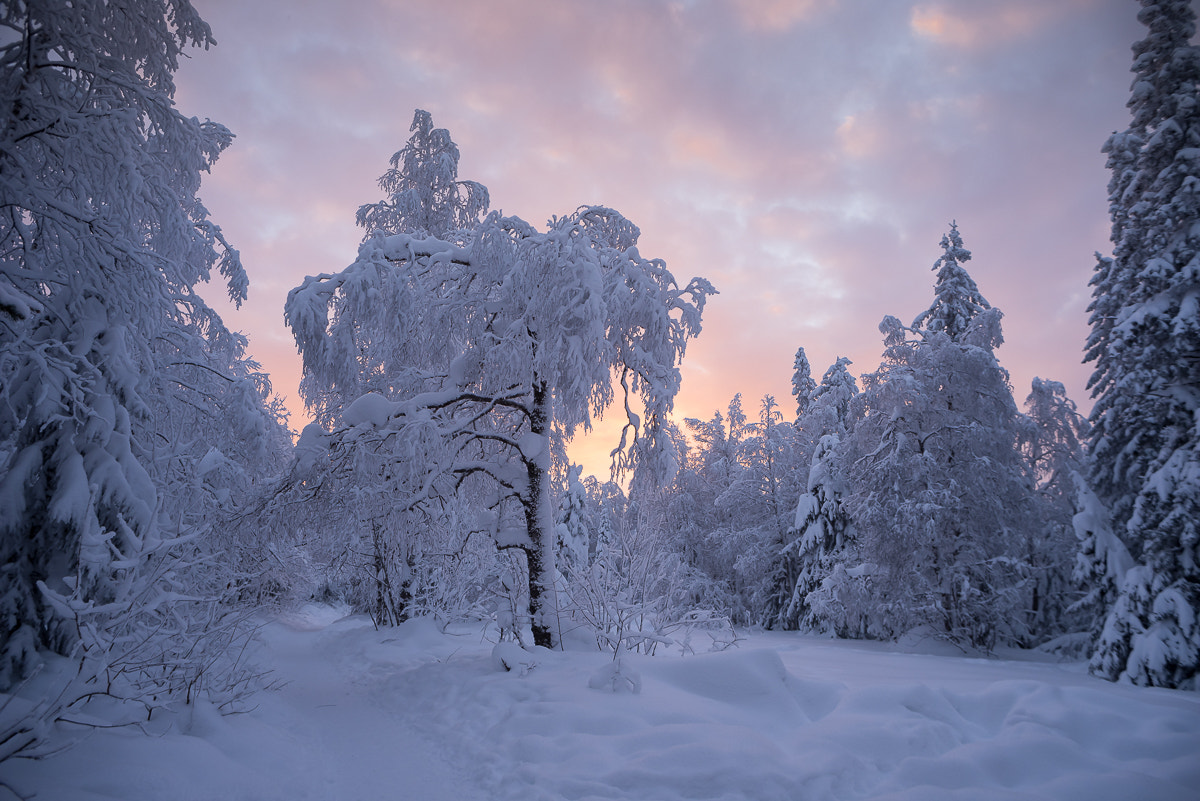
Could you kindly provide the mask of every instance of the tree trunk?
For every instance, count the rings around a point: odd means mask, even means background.
[[[526,550],[528,569],[531,626],[535,645],[551,648],[558,646],[559,636],[557,600],[555,587],[554,514],[549,472],[550,461],[549,418],[548,411],[549,399],[546,384],[537,381],[534,386],[532,409],[529,416],[531,433],[543,438],[541,451],[535,455],[524,455],[528,482],[527,496],[523,500],[530,547]]]

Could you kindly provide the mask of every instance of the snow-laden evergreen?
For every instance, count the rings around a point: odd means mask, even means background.
[[[865,610],[846,608],[839,614],[846,619],[860,617],[869,636],[897,637],[915,627],[987,647],[998,641],[1017,641],[1024,635],[1019,590],[1028,569],[1019,544],[1032,523],[1033,490],[1017,447],[1018,417],[1005,370],[999,366],[993,351],[1001,342],[999,311],[980,304],[978,290],[960,265],[968,256],[954,226],[943,240],[937,296],[932,310],[918,317],[934,327],[907,329],[893,316],[883,321],[885,357],[877,372],[863,376],[863,392],[853,400],[855,422],[840,455],[848,481],[844,504],[853,523],[860,562],[837,577],[854,600],[866,603]],[[951,264],[953,280],[941,280]]]
[[[929,308],[915,318],[911,328],[946,333],[953,341],[963,341],[974,318],[991,307],[980,292],[975,282],[962,265],[972,257],[970,251],[965,249],[956,222],[952,222],[949,232],[942,238],[941,245],[943,253],[930,269],[937,272],[934,293],[934,300]]]
[[[1188,0],[1143,0],[1139,18],[1149,31],[1134,47],[1130,128],[1111,136],[1104,148],[1112,175],[1109,191],[1113,254],[1100,258],[1095,272],[1086,358],[1094,363],[1090,479],[1099,497],[1111,510],[1113,529],[1139,565],[1124,577],[1095,650],[1093,667],[1105,677],[1163,686],[1193,686],[1200,666],[1200,440],[1200,216],[1200,50],[1189,43],[1195,32],[1195,12]]]
[[[836,567],[857,564],[857,553],[848,540],[850,521],[842,500],[847,488],[838,452],[851,424],[851,405],[859,390],[856,380],[848,370],[851,360],[840,356],[826,371],[819,386],[812,390],[805,414],[801,418],[800,427],[819,437],[808,473],[807,492],[801,496],[795,510],[792,542],[788,545],[796,567],[784,619],[785,628],[825,629],[842,636],[864,636],[857,616],[844,617],[839,611],[848,605],[833,583],[810,601]],[[821,606],[819,611],[812,608],[814,602]]]
[[[795,357],[791,385],[791,391],[796,403],[796,411],[795,420],[799,420],[807,409],[812,393],[816,388],[816,383],[812,377],[810,363],[804,348],[800,346],[797,350]]]

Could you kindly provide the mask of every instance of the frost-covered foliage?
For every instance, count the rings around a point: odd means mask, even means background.
[[[712,581],[686,563],[672,544],[665,493],[653,487],[657,480],[639,481],[635,478],[631,496],[619,509],[609,508],[618,514],[605,546],[563,586],[562,609],[564,628],[580,628],[595,639],[601,649],[611,651],[617,663],[625,652],[652,654],[661,646],[677,647],[687,652],[692,646],[692,637],[702,630],[712,642],[731,643],[735,637],[727,616],[702,604],[704,599],[712,597],[705,586]],[[600,507],[592,506],[592,519],[599,517]]]
[[[0,523],[4,564],[0,587],[4,645],[0,663],[0,687],[8,686],[36,663],[38,649],[71,652],[76,635],[50,607],[41,586],[65,598],[104,605],[125,603],[137,582],[137,564],[162,544],[156,521],[157,493],[143,446],[134,439],[136,421],[151,414],[143,376],[154,374],[153,342],[176,329],[181,305],[203,315],[207,309],[191,290],[216,265],[227,276],[232,297],[244,297],[246,281],[235,252],[228,249],[195,196],[201,172],[230,141],[225,128],[183,117],[171,106],[172,74],[184,46],[210,44],[210,32],[187,3],[91,3],[68,7],[21,2],[5,4],[0,23],[12,34],[0,50],[0,81],[5,99],[0,122],[0,282],[5,301],[0,320]]]
[[[857,537],[860,563],[839,573],[839,593],[868,602],[865,610],[844,609],[843,620],[862,618],[869,636],[896,637],[915,627],[987,648],[998,640],[1021,640],[1025,634],[1020,589],[1028,572],[1020,540],[1032,524],[1033,490],[1017,448],[1018,417],[1005,371],[998,364],[993,349],[1000,344],[1000,313],[971,300],[979,296],[972,280],[950,282],[940,281],[935,308],[960,311],[921,315],[935,327],[909,330],[891,316],[883,321],[885,356],[878,370],[863,377],[863,392],[852,400],[854,423],[841,455],[848,486],[844,501]],[[943,243],[942,266],[966,260],[954,227]],[[861,590],[850,592],[850,583],[859,583]]]
[[[378,625],[394,625],[418,616],[432,616],[441,620],[477,619],[489,613],[488,600],[506,567],[478,522],[481,499],[473,483],[435,504],[409,505],[410,488],[389,478],[398,454],[385,443],[364,435],[366,431],[329,433],[313,422],[302,431],[290,471],[237,520],[237,531],[258,550],[248,549],[244,559],[259,570],[244,591],[259,603],[286,606],[311,600],[337,600],[347,603],[353,611],[371,615]],[[346,411],[347,420],[368,425],[383,397],[369,395]]]
[[[1089,384],[1096,400],[1092,414],[1090,481],[1111,512],[1114,531],[1140,565],[1128,574],[1112,606],[1092,663],[1099,675],[1159,686],[1193,686],[1200,666],[1200,528],[1200,356],[1200,158],[1200,48],[1189,43],[1195,32],[1195,12],[1187,0],[1143,0],[1139,19],[1148,29],[1147,37],[1135,43],[1129,129],[1112,135],[1104,146],[1112,176],[1109,186],[1113,255],[1099,258],[1095,274],[1086,359],[1096,364]]]
[[[703,605],[726,610],[737,623],[769,623],[773,625],[785,600],[782,589],[787,569],[785,548],[790,520],[802,477],[797,468],[794,428],[783,420],[774,399],[767,395],[761,403],[758,422],[749,422],[743,412],[740,395],[733,398],[724,417],[718,412],[707,422],[692,418],[685,421],[692,438],[672,488],[667,517],[676,551],[682,554],[685,562],[713,580]]]
[[[794,362],[791,386],[791,391],[796,403],[796,413],[795,418],[798,422],[808,407],[809,401],[813,392],[816,388],[816,383],[811,376],[811,366],[804,348],[800,347],[797,351]]]
[[[752,473],[757,475],[757,483],[743,487],[741,503],[757,506],[760,510],[747,552],[740,561],[742,572],[756,575],[758,581],[748,582],[752,607],[758,611],[755,621],[769,628],[782,626],[794,582],[794,561],[788,550],[794,506],[802,488],[804,472],[794,425],[783,421],[772,396],[768,395],[761,401],[759,419],[753,430]]]
[[[611,208],[583,207],[539,232],[519,219],[492,213],[481,219],[485,194],[457,182],[457,152],[447,134],[430,129],[426,113],[417,111],[411,141],[392,163],[405,166],[394,176],[402,211],[381,224],[402,230],[377,229],[362,243],[356,261],[340,273],[311,277],[289,294],[285,315],[305,359],[302,392],[321,423],[339,439],[382,456],[383,472],[369,479],[403,488],[398,506],[410,511],[431,510],[473,482],[484,501],[478,524],[501,548],[522,551],[527,563],[534,641],[545,646],[555,642],[554,562],[555,528],[550,470],[553,450],[615,402],[614,384],[619,387],[627,421],[613,459],[618,469],[643,468],[665,453],[663,427],[679,385],[679,365],[687,340],[699,333],[701,312],[712,287],[700,278],[680,288],[662,261],[643,258],[637,250],[638,228]],[[415,184],[435,177],[438,184],[426,191]]]
[[[724,413],[685,421],[689,437],[679,439],[680,471],[663,493],[667,550],[705,579],[693,604],[726,612],[735,622],[848,637],[896,639],[915,629],[985,649],[1001,643],[1031,647],[1055,639],[1057,649],[1078,649],[1092,618],[1071,574],[1077,548],[1072,520],[1079,508],[1071,476],[1080,470],[1086,425],[1059,382],[1035,380],[1026,415],[1018,414],[1007,375],[994,354],[1001,341],[1000,311],[990,307],[963,265],[970,257],[954,224],[942,241],[934,304],[916,319],[929,327],[906,328],[893,316],[883,320],[885,355],[878,370],[856,381],[847,358],[839,358],[814,385],[802,348],[792,369],[800,414],[794,425],[781,422],[770,398],[765,399],[757,423],[748,420],[737,395]]]
[[[559,499],[559,509],[556,521],[556,565],[560,572],[568,581],[589,565],[589,554],[593,530],[597,527],[592,518],[588,493],[581,479],[582,465],[568,465],[566,473],[566,486]]]
[[[391,168],[378,180],[387,197],[383,202],[360,206],[356,222],[370,234],[375,231],[391,234],[404,233],[454,240],[458,232],[474,229],[487,212],[490,203],[488,189],[477,182],[458,180],[459,150],[446,129],[434,128],[431,115],[427,111],[417,110],[410,128],[412,135],[404,148],[391,156]]]
[[[1071,519],[1078,547],[1072,578],[1087,591],[1077,603],[1077,607],[1086,612],[1091,621],[1093,641],[1098,639],[1108,612],[1115,604],[1126,577],[1134,563],[1126,547],[1113,531],[1108,511],[1089,486],[1083,476],[1077,473],[1072,476],[1076,487],[1076,505],[1079,510]]]
[[[227,646],[247,631],[225,603],[236,571],[213,568],[212,520],[250,491],[252,483],[280,466],[289,443],[265,378],[244,355],[244,340],[228,331],[194,288],[217,270],[234,302],[244,299],[248,281],[238,258],[196,195],[202,176],[233,137],[223,126],[185,116],[173,107],[173,74],[187,47],[212,45],[210,30],[186,0],[84,0],[74,3],[8,2],[0,8],[0,314],[0,690],[9,689],[34,670],[51,650],[77,661],[77,683],[88,692],[137,698],[147,705],[235,689],[241,680],[218,669]]]
[[[1087,420],[1080,415],[1062,383],[1035,377],[1025,403],[1025,415],[1021,432],[1021,448],[1026,466],[1035,484],[1038,523],[1023,533],[1023,556],[1030,572],[1026,583],[1024,607],[1029,639],[1024,644],[1032,644],[1091,625],[1087,617],[1069,613],[1073,606],[1076,612],[1085,609],[1087,604],[1080,604],[1073,576],[1076,541],[1073,519],[1080,508],[1077,483],[1084,464],[1083,442],[1088,430]]]
[[[821,611],[813,610],[809,597],[820,589],[838,566],[858,564],[857,550],[849,539],[850,519],[843,503],[847,487],[838,453],[851,425],[851,404],[859,392],[857,382],[847,369],[851,361],[841,356],[825,373],[819,386],[812,390],[805,415],[801,418],[800,428],[819,437],[808,473],[807,491],[796,504],[789,555],[795,566],[786,609],[781,621],[782,628],[800,628],[829,629],[840,636],[863,635],[857,621],[851,622],[834,610],[843,605],[833,594],[833,585],[812,599],[821,606]]]
[[[935,263],[931,269],[937,272],[933,302],[930,307],[915,318],[912,327],[933,332],[943,332],[955,341],[963,341],[973,320],[980,314],[991,307],[981,294],[975,282],[962,265],[972,257],[970,251],[964,248],[956,223],[952,221],[950,230],[942,239],[943,254]]]

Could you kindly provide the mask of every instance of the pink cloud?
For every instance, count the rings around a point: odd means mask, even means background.
[[[962,48],[993,47],[1001,46],[1014,39],[1024,38],[1088,4],[1088,0],[1062,0],[1052,3],[1035,0],[1009,0],[1003,3],[966,3],[961,1],[956,3],[934,3],[917,5],[911,10],[910,25],[915,33],[938,43]]]
[[[1034,374],[1063,380],[1085,407],[1080,361],[1092,251],[1106,247],[1104,169],[1098,148],[1109,131],[1124,125],[1130,44],[1140,33],[1133,10],[1102,3],[858,3],[703,0],[683,3],[487,2],[363,2],[331,7],[278,0],[211,0],[200,7],[221,45],[188,61],[180,75],[178,103],[185,112],[225,122],[239,137],[205,182],[202,197],[245,259],[253,284],[246,310],[228,316],[297,407],[298,361],[282,322],[283,298],[307,274],[338,269],[352,260],[362,233],[352,225],[356,206],[380,199],[375,181],[407,137],[413,108],[427,108],[461,145],[461,175],[487,184],[495,206],[537,224],[586,202],[613,205],[642,226],[642,253],[664,258],[679,279],[704,274],[722,291],[710,304],[703,334],[688,352],[679,415],[706,417],[741,390],[750,409],[766,391],[787,400],[794,349],[806,345],[816,372],[844,354],[863,372],[875,369],[880,351],[876,325],[885,313],[911,320],[930,300],[937,243],[952,218],[959,220],[981,290],[1006,313],[1002,360],[1012,370],[1019,399]],[[984,43],[971,39],[991,26],[997,34]]]

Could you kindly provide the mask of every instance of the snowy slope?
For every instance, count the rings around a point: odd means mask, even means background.
[[[1200,799],[1200,695],[1113,685],[1086,676],[1079,665],[973,658],[866,643],[835,642],[781,634],[752,634],[736,650],[684,657],[672,653],[625,662],[643,681],[639,695],[593,690],[587,684],[608,658],[592,651],[540,652],[522,657],[526,665],[506,673],[478,628],[443,633],[426,620],[379,632],[363,617],[334,620],[328,609],[314,608],[263,629],[261,659],[289,683],[248,714],[223,719],[202,708],[139,731],[96,731],[74,748],[42,762],[4,765],[0,778],[40,799],[183,801],[214,799],[373,801],[377,799],[861,799]]]

